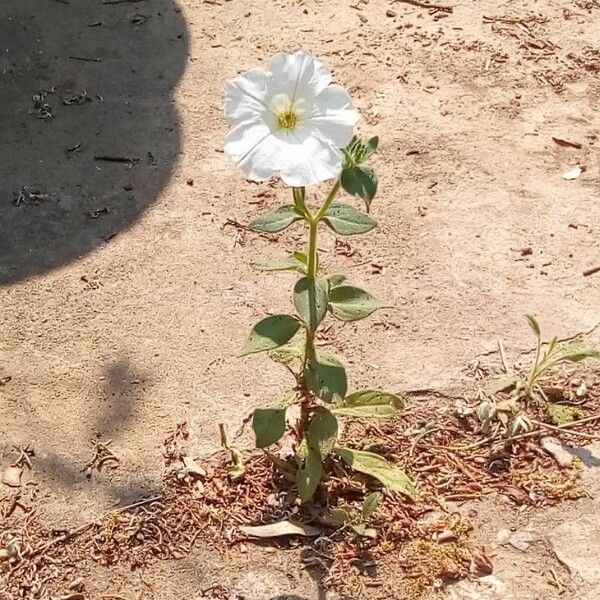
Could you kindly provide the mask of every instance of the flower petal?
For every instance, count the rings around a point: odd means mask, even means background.
[[[277,173],[279,162],[279,141],[272,134],[271,130],[263,121],[244,121],[229,132],[226,138],[224,149],[226,153],[247,176],[252,181],[264,181]]]
[[[228,81],[226,88],[225,115],[231,120],[241,122],[241,121],[254,118],[266,110],[266,102],[268,74],[263,69],[255,68]]]
[[[312,135],[301,126],[293,132],[278,132],[273,136],[280,139],[280,152],[279,157],[281,178],[288,186],[300,187],[319,183],[323,181],[337,177],[341,171],[342,165],[342,153],[331,145]]]
[[[280,93],[287,93],[293,101],[298,97],[312,99],[331,83],[331,74],[329,68],[323,63],[317,60],[307,52],[302,50],[292,54],[279,53],[273,56],[269,63],[268,68],[272,75],[273,89],[273,95]]]
[[[324,139],[329,141],[339,148],[345,148],[351,140],[353,135],[353,129],[360,117],[358,112],[353,108],[350,97],[341,86],[333,84],[327,87],[315,98],[313,112],[313,116],[306,120],[306,124],[316,129],[318,135]]]

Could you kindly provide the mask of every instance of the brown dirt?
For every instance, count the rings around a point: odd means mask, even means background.
[[[12,378],[0,388],[0,434],[3,468],[13,460],[12,446],[32,444],[36,454],[31,477],[50,493],[44,508],[49,523],[75,526],[160,489],[163,465],[162,441],[175,422],[189,421],[194,455],[208,455],[218,446],[218,421],[234,430],[249,411],[285,390],[286,377],[265,359],[236,357],[250,325],[265,312],[288,308],[293,277],[255,274],[248,265],[252,257],[275,257],[303,242],[298,228],[272,242],[225,224],[228,218],[246,224],[256,213],[288,198],[282,186],[247,184],[220,151],[227,126],[222,117],[224,80],[280,51],[306,47],[333,65],[335,78],[349,89],[364,118],[360,131],[382,137],[381,151],[375,161],[382,188],[372,210],[380,225],[373,236],[350,239],[346,248],[324,233],[320,246],[329,271],[343,272],[394,307],[356,325],[333,324],[326,340],[348,364],[352,387],[372,383],[400,392],[412,389],[462,390],[469,363],[498,360],[490,355],[501,336],[512,360],[532,344],[521,313],[535,313],[547,332],[563,337],[596,326],[600,312],[600,274],[582,277],[583,270],[600,264],[599,221],[600,6],[595,0],[456,1],[452,13],[434,12],[404,2],[321,0],[147,1],[104,5],[93,0],[5,0],[0,8],[0,74],[0,136],[4,150],[0,168],[0,378]],[[261,599],[284,592],[315,599],[315,585],[292,552],[224,556],[203,547],[182,561],[157,563],[141,576],[118,569],[97,571],[89,582],[90,597],[201,598],[203,590],[216,583],[227,589],[262,581]],[[97,441],[108,441],[120,460],[118,468],[84,477]],[[53,118],[45,121],[31,96],[56,86],[43,102],[51,105]],[[521,584],[519,598],[536,598],[545,577]],[[588,168],[576,181],[564,181],[560,174],[577,164]],[[104,154],[140,159],[134,165],[93,159]],[[552,137],[582,144],[582,149],[559,146]],[[62,104],[79,93],[81,104]]]

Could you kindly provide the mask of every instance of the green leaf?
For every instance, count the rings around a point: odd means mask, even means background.
[[[338,423],[336,417],[326,408],[321,406],[316,408],[315,412],[309,424],[306,437],[309,449],[316,451],[322,461],[332,450],[338,437]]]
[[[331,408],[331,412],[337,415],[361,418],[380,417],[387,417],[392,415],[399,411],[404,409],[404,401],[402,397],[380,390],[367,389],[354,392],[346,396],[342,403],[337,404]]]
[[[362,515],[365,520],[372,516],[378,508],[381,496],[381,492],[373,492],[364,499],[362,510]]]
[[[376,222],[368,215],[359,211],[353,207],[349,205],[341,203],[333,203],[326,211],[324,217],[325,222],[337,233],[341,235],[353,235],[368,232],[376,226]]]
[[[364,537],[375,539],[377,536],[377,531],[373,528],[367,528],[364,523],[355,523],[350,525],[351,529],[358,535]]]
[[[346,276],[339,274],[337,274],[332,276],[331,275],[328,279],[329,286],[330,290],[331,288],[339,286],[343,284],[346,279]]]
[[[331,355],[321,352],[316,356],[315,360],[310,361],[306,374],[306,382],[308,386],[318,397],[327,402],[329,402],[335,398],[338,399],[344,398],[347,390],[347,376],[343,365],[338,359]]]
[[[308,257],[306,253],[299,251],[294,251],[293,253],[293,257],[297,259],[300,263],[301,262],[306,268],[308,264]]]
[[[315,331],[320,323],[326,315],[328,302],[328,287],[327,280],[323,278],[311,279],[313,278],[303,277],[296,284],[294,290],[294,304],[298,314],[309,330]]]
[[[320,458],[315,450],[309,450],[308,455],[303,463],[298,470],[296,476],[296,481],[301,501],[306,502],[312,498],[324,474]]]
[[[253,416],[252,425],[256,438],[256,444],[257,448],[264,448],[276,442],[285,434],[286,408],[259,408],[254,410]]]
[[[563,348],[563,352],[559,360],[577,363],[589,358],[600,358],[600,351],[587,346],[581,342],[574,342]]]
[[[330,510],[330,515],[333,523],[339,526],[343,526],[352,519],[349,514],[346,510],[339,508],[335,508]]]
[[[529,314],[526,314],[525,316],[531,329],[538,338],[541,336],[541,332],[540,327],[538,322],[534,316]]]
[[[367,292],[359,288],[351,286],[340,285],[331,290],[329,296],[329,303],[333,316],[342,321],[352,321],[362,319],[367,317],[380,307],[379,302]]]
[[[294,255],[291,256],[273,260],[261,261],[255,261],[251,263],[251,266],[257,270],[262,271],[276,271],[295,270],[306,274],[306,263],[299,260],[299,258]]]
[[[371,202],[376,194],[378,186],[378,179],[373,169],[365,166],[355,166],[342,169],[341,182],[343,188],[348,194],[359,197],[365,200],[368,212]]]
[[[251,332],[241,354],[243,356],[251,354],[275,349],[289,342],[297,332],[301,325],[300,321],[295,317],[290,315],[275,315],[266,318],[257,323]]]
[[[274,233],[284,230],[296,221],[302,219],[302,215],[294,205],[285,205],[261,216],[251,222],[249,226],[252,229],[263,232]]]
[[[282,364],[288,364],[296,359],[303,360],[304,354],[304,350],[300,347],[289,345],[285,345],[269,352],[269,357],[273,359],[273,360]]]
[[[354,470],[368,475],[380,481],[384,486],[393,491],[397,491],[413,499],[416,495],[416,491],[412,482],[402,470],[393,467],[381,456],[372,452],[360,451],[347,448],[337,447],[336,451],[347,465]]]

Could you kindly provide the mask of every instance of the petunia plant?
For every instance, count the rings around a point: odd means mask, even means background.
[[[404,408],[402,397],[379,389],[360,389],[349,393],[345,368],[336,356],[315,347],[315,335],[328,315],[342,322],[355,321],[369,316],[381,305],[365,290],[347,283],[343,275],[324,273],[317,252],[318,231],[324,226],[343,236],[367,233],[377,225],[368,212],[377,190],[377,178],[373,169],[365,164],[378,149],[378,137],[363,141],[353,134],[359,117],[346,91],[333,83],[329,68],[303,50],[292,54],[276,54],[265,69],[255,68],[229,81],[227,86],[226,115],[235,125],[226,138],[225,151],[252,181],[263,181],[278,175],[291,189],[291,202],[258,217],[250,225],[253,230],[275,234],[295,224],[303,224],[308,230],[307,248],[275,261],[255,261],[252,266],[262,271],[297,271],[300,276],[293,289],[293,313],[268,316],[254,326],[242,351],[243,355],[265,352],[288,368],[296,381],[280,402],[254,411],[252,422],[258,448],[267,449],[281,440],[288,431],[295,437],[294,462],[284,461],[271,451],[268,456],[294,480],[302,502],[310,500],[325,477],[329,466],[340,460],[351,469],[377,479],[388,489],[413,497],[415,488],[404,472],[392,466],[381,455],[339,445],[339,418],[387,417]],[[306,187],[333,179],[333,185],[320,206],[312,206],[307,199]],[[366,212],[336,200],[341,190],[364,201]],[[288,426],[288,417],[296,405],[297,420]]]

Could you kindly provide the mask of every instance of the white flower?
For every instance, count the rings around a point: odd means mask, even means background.
[[[304,50],[291,54],[277,54],[269,61],[268,70],[256,68],[228,81],[225,113],[235,126],[226,137],[225,151],[252,181],[263,181],[278,174],[288,186],[300,187],[321,182],[338,176],[342,167],[342,150],[351,141],[354,126],[359,118],[346,91],[339,85],[331,84],[331,74],[329,68]]]

